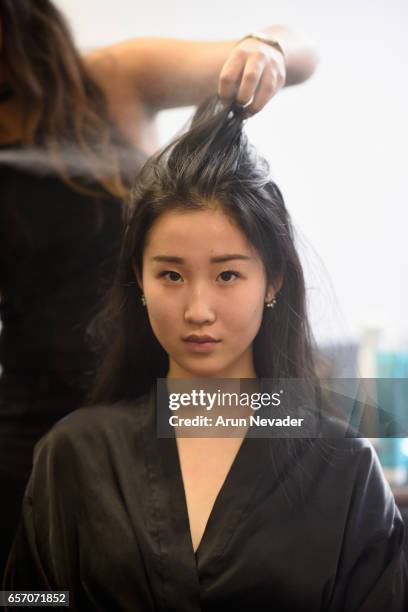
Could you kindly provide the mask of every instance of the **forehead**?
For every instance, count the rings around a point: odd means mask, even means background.
[[[157,250],[171,249],[173,255],[175,250],[184,254],[211,253],[218,251],[238,252],[254,256],[254,250],[248,241],[245,235],[232,219],[225,214],[221,209],[203,208],[203,210],[195,211],[183,211],[175,210],[169,211],[160,216],[153,225],[149,233],[145,249],[150,251]]]

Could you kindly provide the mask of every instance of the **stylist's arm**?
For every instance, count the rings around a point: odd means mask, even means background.
[[[234,100],[247,107],[248,114],[259,112],[283,86],[298,84],[309,78],[314,71],[317,63],[317,54],[312,44],[285,26],[271,26],[260,31],[244,34],[239,40],[215,42],[203,42],[157,38],[142,38],[127,41],[94,51],[86,56],[88,66],[106,94],[113,118],[123,132],[149,152],[153,151],[158,144],[154,134],[154,120],[156,113],[164,109],[198,104],[206,97],[216,92],[226,101]]]

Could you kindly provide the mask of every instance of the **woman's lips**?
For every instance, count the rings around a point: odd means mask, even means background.
[[[202,336],[193,334],[183,339],[190,351],[197,353],[207,353],[213,351],[218,343],[222,341],[207,335]]]

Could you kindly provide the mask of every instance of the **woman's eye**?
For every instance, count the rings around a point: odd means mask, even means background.
[[[232,271],[225,271],[221,273],[220,272],[219,277],[222,281],[227,283],[239,277],[239,273]]]
[[[182,281],[182,277],[181,276],[178,272],[172,271],[164,271],[160,273],[160,277],[170,281],[170,282],[174,283]]]

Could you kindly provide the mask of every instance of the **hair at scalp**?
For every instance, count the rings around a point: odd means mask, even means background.
[[[233,106],[225,108],[216,98],[211,98],[198,109],[188,131],[147,162],[137,177],[130,197],[129,216],[116,277],[103,311],[97,321],[100,366],[90,398],[92,402],[112,402],[136,397],[147,392],[158,378],[167,376],[168,357],[154,336],[145,308],[141,304],[141,292],[135,277],[135,268],[141,275],[144,248],[151,228],[160,215],[170,210],[197,211],[215,204],[236,224],[259,254],[264,264],[268,283],[282,282],[274,309],[265,308],[262,323],[254,342],[254,360],[257,376],[264,378],[314,378],[312,343],[306,312],[304,276],[294,242],[292,225],[280,191],[270,177],[268,164],[254,150],[243,131],[243,115]]]

